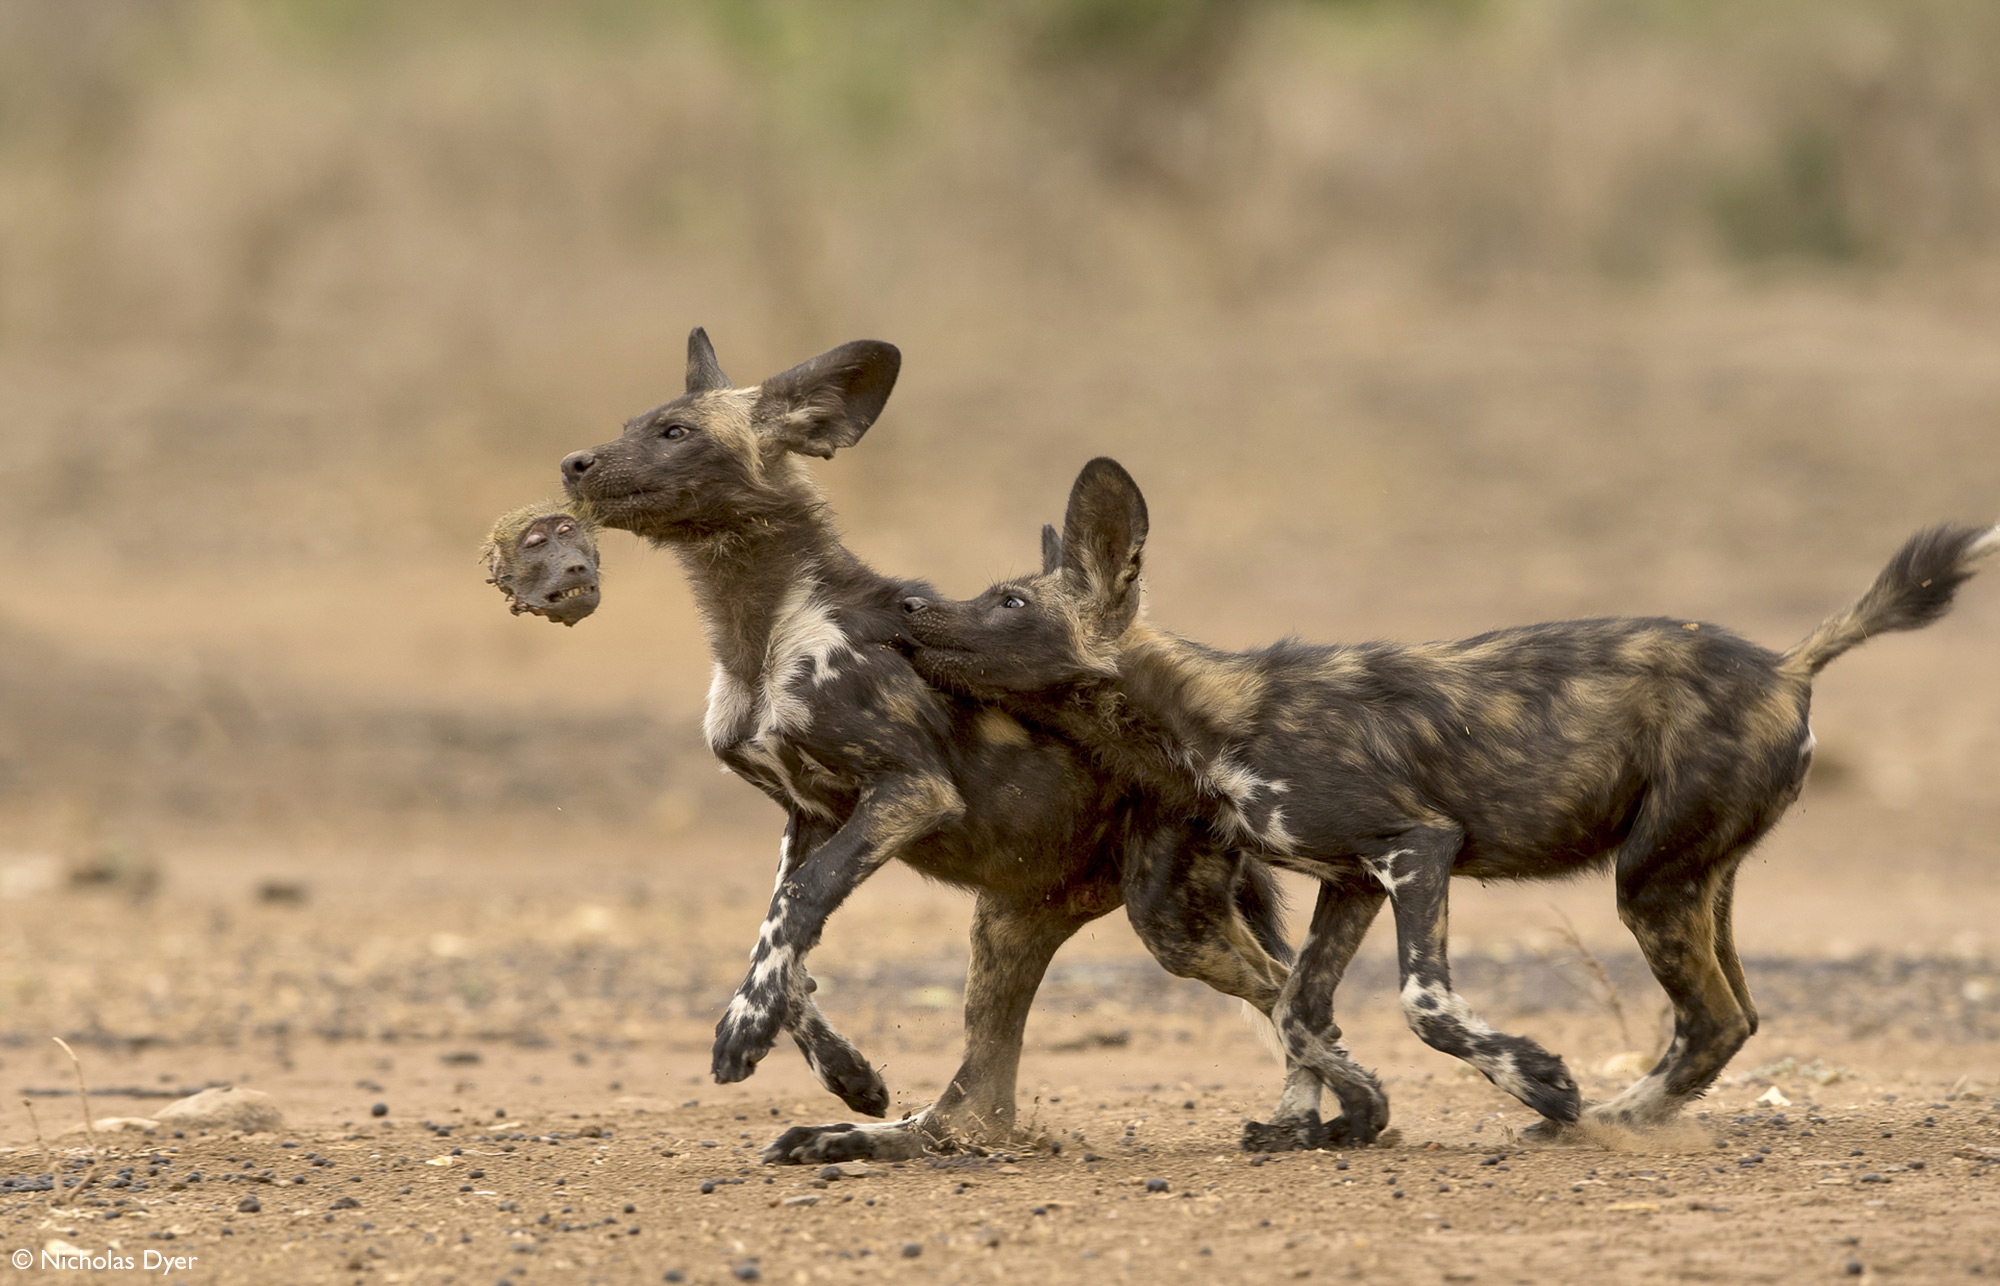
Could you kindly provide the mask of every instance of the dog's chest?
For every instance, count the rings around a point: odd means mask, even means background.
[[[746,679],[718,661],[714,668],[704,729],[709,746],[733,771],[809,812],[822,815],[830,813],[829,795],[840,794],[838,776],[814,759],[800,743],[814,725],[815,710],[825,686],[839,674],[841,662],[853,653],[849,638],[810,584],[803,584],[788,594],[775,616],[763,664],[754,679]]]

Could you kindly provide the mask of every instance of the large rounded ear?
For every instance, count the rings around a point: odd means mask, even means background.
[[[1053,525],[1044,524],[1041,534],[1042,573],[1046,575],[1055,573],[1061,568],[1063,560],[1063,545],[1062,538]]]
[[[703,327],[696,327],[690,332],[688,343],[685,392],[690,395],[724,389],[731,386],[728,378],[721,368],[711,343]]]
[[[827,459],[838,449],[854,445],[880,414],[893,388],[900,368],[900,351],[889,343],[863,340],[844,344],[763,382],[755,414],[758,429],[784,449]]]
[[[1136,616],[1139,600],[1138,583],[1149,526],[1144,497],[1130,475],[1114,460],[1102,457],[1090,461],[1079,474],[1071,492],[1061,544],[1063,570],[1081,581],[1103,611],[1121,628]]]

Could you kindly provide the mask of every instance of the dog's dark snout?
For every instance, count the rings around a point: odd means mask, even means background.
[[[578,451],[566,456],[561,463],[561,471],[564,477],[570,479],[579,478],[595,465],[595,455],[589,451]]]
[[[914,596],[902,599],[902,607],[907,614],[915,614],[925,611],[929,605],[925,598]]]
[[[565,568],[565,574],[575,576],[583,576],[588,574],[590,570],[588,564],[578,562],[570,565]]]

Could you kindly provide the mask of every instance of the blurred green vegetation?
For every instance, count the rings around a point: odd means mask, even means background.
[[[633,405],[658,391],[635,377],[695,319],[756,343],[730,369],[772,366],[850,331],[906,327],[971,371],[985,358],[973,337],[1060,319],[1260,315],[1374,289],[1382,298],[1463,300],[1542,285],[1631,292],[1716,276],[1744,283],[1952,279],[2000,251],[2000,5],[1982,0],[481,0],[0,0],[0,356],[45,371],[70,363],[147,362],[153,386],[119,385],[152,419],[76,410],[37,418],[0,453],[0,475],[79,537],[149,550],[193,508],[221,512],[235,465],[269,474],[298,544],[336,546],[403,494],[363,476],[383,449],[459,464],[485,447],[524,458],[554,446],[576,406]],[[498,485],[432,501],[424,521],[452,531],[517,498]],[[904,455],[870,471],[887,490]],[[348,470],[345,490],[311,471]]]

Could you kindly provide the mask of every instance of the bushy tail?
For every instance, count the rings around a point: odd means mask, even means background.
[[[1285,938],[1283,925],[1284,905],[1283,894],[1270,870],[1260,862],[1244,861],[1233,893],[1236,906],[1254,936],[1267,953],[1279,962],[1289,965],[1294,961],[1294,950]]]
[[[1822,622],[1807,638],[1784,654],[1779,667],[1788,673],[1814,676],[1832,660],[1877,634],[1921,629],[1948,612],[1957,588],[1974,574],[1980,561],[2000,551],[2000,525],[1985,528],[1942,525],[1920,532],[1904,544],[1865,593],[1852,606]]]

